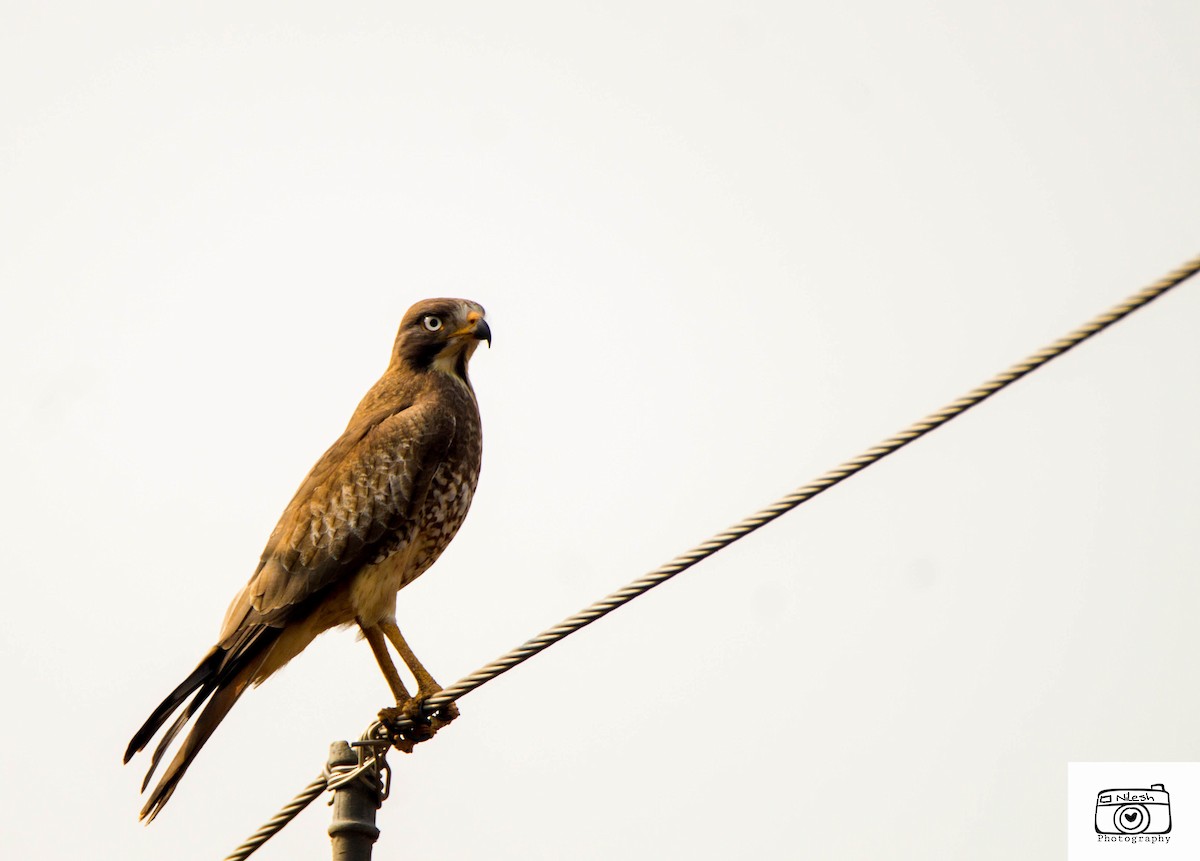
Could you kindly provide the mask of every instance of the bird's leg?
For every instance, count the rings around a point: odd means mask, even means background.
[[[378,626],[390,641],[414,676],[418,687],[416,695],[404,709],[409,718],[415,720],[421,719],[421,706],[428,697],[440,692],[442,688],[420,662],[404,638],[396,623],[391,620],[383,620]],[[459,713],[455,703],[450,703],[438,710],[433,716],[434,722],[443,725],[455,719]]]
[[[388,651],[383,631],[377,626],[368,626],[359,621],[359,625],[365,638],[370,646],[396,700],[397,707],[403,708],[412,700]]]
[[[441,686],[434,680],[429,672],[425,669],[407,643],[395,622],[387,620],[379,622],[379,628],[396,649],[401,658],[416,678],[418,687],[417,696],[425,698],[442,690]]]
[[[393,744],[403,752],[411,753],[415,744],[430,738],[442,727],[459,715],[457,709],[452,703],[440,709],[429,719],[422,715],[421,706],[425,699],[441,689],[417,659],[403,638],[394,622],[367,626],[360,619],[358,623],[396,699],[396,708],[383,708],[378,715]],[[387,649],[387,639],[391,640],[417,680],[418,688],[416,697],[410,696]],[[395,725],[402,719],[408,719],[403,727]]]

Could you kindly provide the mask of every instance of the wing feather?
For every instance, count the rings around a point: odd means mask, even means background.
[[[225,643],[247,625],[264,624],[275,626],[285,624],[294,608],[353,573],[408,534],[407,526],[453,439],[454,421],[434,409],[412,406],[353,423],[316,464],[288,506],[268,541],[254,575],[230,607],[220,642]]]

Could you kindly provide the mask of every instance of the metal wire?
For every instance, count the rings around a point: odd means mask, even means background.
[[[993,377],[967,394],[799,488],[772,504],[543,632],[425,701],[422,712],[427,715],[465,695],[569,635],[588,625],[752,532],[928,433],[990,397],[1009,385],[1156,299],[1200,271],[1200,255],[1056,341]],[[411,725],[402,719],[397,726]]]
[[[285,826],[310,804],[313,800],[326,790],[330,778],[324,770],[320,775],[312,781],[291,801],[224,860],[227,861],[244,861],[256,850]]]
[[[894,452],[965,412],[1019,379],[1153,301],[1200,271],[1199,255],[1172,272],[1058,340],[993,377],[970,392],[792,492],[763,509],[557,624],[423,702],[423,714],[431,714],[614,610]],[[284,808],[224,861],[243,861],[327,788],[330,778],[325,771]],[[372,743],[379,737],[376,722],[363,734],[362,743]],[[398,727],[412,726],[412,722],[402,718],[394,724]]]

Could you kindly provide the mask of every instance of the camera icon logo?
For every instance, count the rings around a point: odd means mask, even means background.
[[[1171,831],[1171,819],[1169,795],[1162,784],[1153,784],[1147,789],[1105,789],[1098,793],[1095,816],[1095,831],[1101,834],[1164,834]]]

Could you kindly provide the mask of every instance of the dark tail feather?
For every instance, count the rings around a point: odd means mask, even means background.
[[[139,814],[139,818],[148,822],[154,818],[167,802],[195,756],[249,684],[258,666],[258,661],[246,666],[234,677],[217,688],[211,699],[200,714],[195,724]],[[154,766],[165,749],[167,741],[175,734],[198,705],[200,698],[199,694],[172,727],[167,737],[156,751]]]
[[[162,757],[173,740],[180,731],[216,689],[216,684],[208,683],[201,686],[200,690],[188,705],[177,717],[161,738],[152,756],[150,764],[141,786],[141,792],[145,791]]]
[[[279,634],[279,629],[266,626],[255,626],[239,634],[237,638],[214,647],[187,678],[159,705],[130,741],[124,757],[126,763],[146,745],[171,716],[191,696],[191,700],[168,728],[155,750],[142,786],[144,792],[168,747],[191,718],[199,714],[195,724],[140,813],[140,818],[150,822],[166,803],[194,757],[252,680]]]
[[[193,692],[207,684],[211,684],[217,675],[225,652],[219,646],[215,646],[205,657],[191,674],[172,691],[154,711],[142,726],[134,735],[125,752],[123,762],[128,763],[133,756],[142,750],[158,730],[174,712]]]

